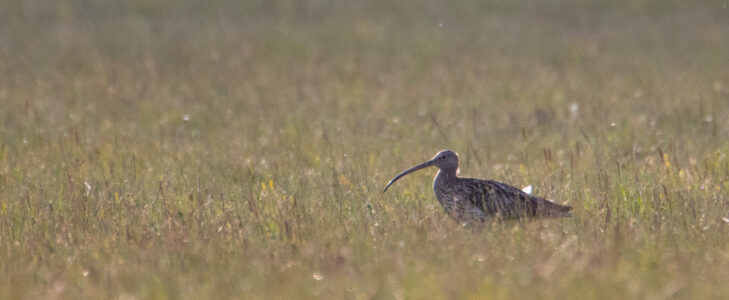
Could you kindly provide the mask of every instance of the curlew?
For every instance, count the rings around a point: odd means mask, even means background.
[[[459,160],[455,152],[448,150],[442,150],[430,160],[404,171],[389,181],[383,193],[396,181],[402,177],[418,170],[432,166],[440,168],[433,182],[433,189],[437,199],[449,217],[459,222],[485,221],[494,218],[510,219],[515,218],[542,217],[571,217],[570,211],[573,207],[561,205],[541,197],[530,195],[510,185],[496,181],[471,178],[462,178],[457,176],[457,172]]]

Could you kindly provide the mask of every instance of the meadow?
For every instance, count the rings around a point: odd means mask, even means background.
[[[729,293],[729,13],[726,0],[642,0],[326,1],[58,0],[0,0],[0,299],[459,299],[725,299]],[[469,230],[447,218],[430,188],[435,168],[402,178],[383,195],[382,188],[396,173],[430,158],[440,149],[452,149],[461,155],[461,175],[499,180],[574,207],[573,218],[495,222],[480,231]]]

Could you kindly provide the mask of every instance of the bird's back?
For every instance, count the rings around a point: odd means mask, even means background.
[[[510,218],[539,217],[570,217],[571,207],[558,204],[544,198],[528,194],[512,186],[496,181],[471,178],[459,178],[448,187],[436,189],[436,196],[450,216],[460,221],[464,221],[477,219],[484,220],[491,217]]]

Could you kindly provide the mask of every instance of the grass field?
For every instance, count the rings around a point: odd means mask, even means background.
[[[197,299],[205,298],[440,299],[466,298],[481,299],[709,299],[729,296],[729,9],[726,1],[633,0],[477,1],[220,1],[0,0],[0,298]],[[434,168],[403,178],[384,195],[380,191],[392,176],[448,147],[461,155],[461,175],[499,180],[520,187],[533,184],[535,193],[575,207],[573,219],[497,222],[480,232],[464,229],[444,215],[431,190]]]

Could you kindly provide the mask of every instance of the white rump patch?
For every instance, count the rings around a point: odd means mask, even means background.
[[[523,188],[522,187],[522,191],[528,194],[531,194],[532,192],[532,185],[529,185],[527,186]]]

